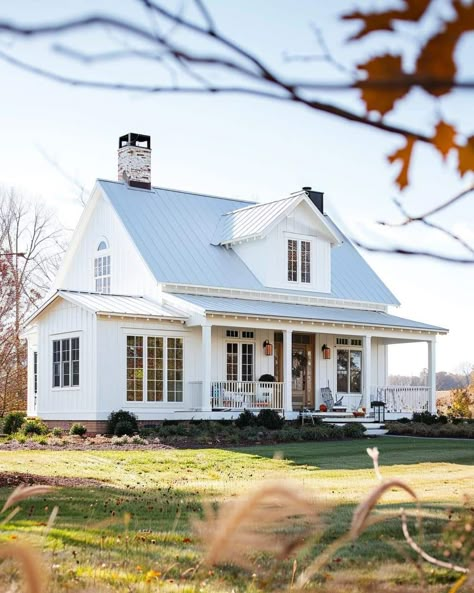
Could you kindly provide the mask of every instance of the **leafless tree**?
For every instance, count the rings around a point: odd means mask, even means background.
[[[59,227],[51,218],[50,214],[40,205],[30,203],[13,189],[1,188],[0,193],[0,271],[2,278],[0,293],[0,415],[4,414],[6,410],[24,406],[26,390],[26,348],[21,336],[23,324],[50,287],[63,249]]]
[[[336,82],[328,82],[314,78],[314,70],[307,79],[291,79],[279,70],[268,65],[262,57],[223,32],[203,0],[180,1],[176,10],[170,9],[169,4],[158,0],[136,0],[136,11],[126,19],[119,11],[100,14],[88,14],[55,22],[22,24],[0,20],[0,34],[11,39],[50,38],[52,53],[80,64],[104,68],[115,62],[123,63],[124,78],[113,80],[101,69],[99,78],[74,76],[59,66],[47,67],[19,59],[12,51],[0,50],[0,59],[29,72],[63,84],[118,92],[202,94],[242,94],[280,101],[290,101],[306,108],[404,138],[408,145],[390,156],[391,162],[402,161],[399,186],[405,185],[413,143],[418,142],[434,146],[444,157],[452,149],[459,152],[459,171],[463,174],[471,168],[471,137],[465,146],[456,144],[453,128],[441,120],[442,127],[433,135],[422,133],[414,127],[389,123],[381,116],[389,110],[380,107],[380,117],[374,117],[366,100],[367,112],[340,106],[336,102],[322,101],[317,96],[322,92],[335,94],[345,92],[369,93],[390,96],[403,97],[411,88],[421,88],[434,99],[454,89],[474,89],[474,80],[457,80],[453,73],[433,68],[428,59],[420,62],[421,72],[379,75],[372,76],[370,70],[375,64],[374,60],[356,68],[337,63],[319,29],[312,26],[318,49],[315,55],[295,55],[283,52],[284,67],[298,60],[312,67],[320,61],[331,65],[337,73]],[[436,216],[457,203],[472,197],[473,186],[427,210],[418,213],[408,212],[399,200],[395,202],[402,217],[401,222],[380,224],[401,227],[423,225],[450,238],[462,252],[454,255],[428,249],[414,250],[403,246],[386,248],[358,243],[369,250],[432,257],[447,261],[474,263],[474,245],[438,221]],[[363,27],[352,39],[358,40],[377,28],[370,23],[386,20],[378,29],[394,32],[397,21],[420,19],[431,7],[432,1],[402,0],[403,8],[385,11],[382,18],[376,14],[366,15],[356,12],[345,18],[362,21]],[[137,60],[154,66],[152,83],[134,82],[127,60]],[[78,33],[92,33],[98,31],[104,33],[103,38],[107,41],[105,50],[91,52],[88,43],[82,43]],[[458,10],[458,21],[467,20],[462,10],[473,16],[474,9],[453,0],[453,7]],[[433,48],[435,35],[420,49],[422,53]],[[454,42],[446,45],[452,59],[456,46]],[[440,34],[449,28],[448,20],[440,23]],[[384,60],[392,65],[391,56],[379,56],[380,64]],[[457,31],[456,43],[465,30]]]

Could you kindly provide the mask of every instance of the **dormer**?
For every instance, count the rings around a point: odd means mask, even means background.
[[[331,292],[331,249],[341,243],[340,238],[322,211],[323,207],[323,194],[306,187],[287,198],[269,203],[254,205],[229,212],[221,217],[213,239],[213,244],[234,250],[265,287],[327,293]]]

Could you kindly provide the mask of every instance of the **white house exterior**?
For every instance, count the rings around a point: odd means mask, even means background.
[[[302,408],[319,409],[322,388],[327,386],[348,410],[370,406],[371,400],[385,400],[389,414],[435,408],[435,336],[446,333],[445,329],[393,316],[387,308],[400,304],[323,210],[323,194],[306,188],[282,200],[264,204],[150,187],[150,137],[130,134],[119,139],[119,182],[98,180],[74,234],[51,295],[29,321],[25,331],[28,341],[28,416],[39,416],[52,425],[64,426],[80,421],[93,431],[101,431],[111,410],[125,409],[134,412],[142,422],[151,424],[164,419],[214,418],[235,416],[244,408],[258,410],[268,406],[283,412],[287,418],[295,416]],[[427,343],[428,386],[424,387],[395,387],[387,385],[387,345],[422,341]]]

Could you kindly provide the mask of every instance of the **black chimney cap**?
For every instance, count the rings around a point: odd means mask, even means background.
[[[119,141],[119,149],[125,146],[140,146],[144,148],[151,149],[151,136],[147,135],[135,133],[129,133],[124,135],[120,136]]]
[[[303,186],[302,189],[304,191],[311,191],[312,189],[312,187],[310,186]]]

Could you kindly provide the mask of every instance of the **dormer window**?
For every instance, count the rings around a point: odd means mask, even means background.
[[[288,280],[289,282],[296,283],[311,284],[311,242],[307,240],[289,239],[287,241],[288,251],[287,249],[288,257],[287,262]]]
[[[99,243],[97,250],[98,253],[94,260],[94,270],[95,292],[105,294],[110,294],[111,276],[111,257],[109,253],[109,247],[108,242],[103,238]]]

